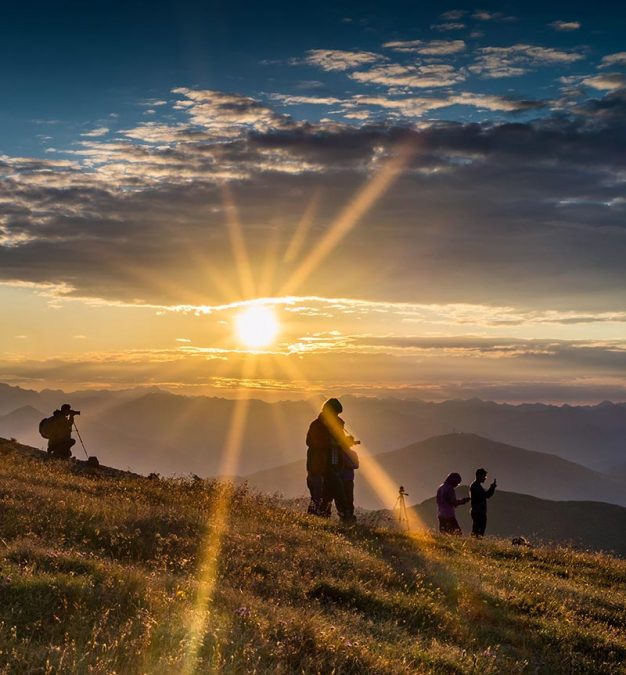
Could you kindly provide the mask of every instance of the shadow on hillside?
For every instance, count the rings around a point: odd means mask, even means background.
[[[486,651],[496,646],[503,652],[526,653],[530,667],[544,673],[545,666],[541,655],[558,650],[563,628],[553,623],[556,608],[541,591],[542,583],[538,568],[545,567],[551,572],[550,591],[554,591],[553,565],[537,559],[532,551],[511,550],[504,542],[477,542],[434,535],[409,536],[357,527],[345,540],[365,552],[377,550],[379,557],[391,567],[411,602],[390,602],[354,585],[316,584],[310,594],[323,605],[345,606],[368,617],[374,615],[387,620],[395,618],[405,631],[430,634],[434,639],[444,630],[449,639],[461,647],[470,643]],[[584,672],[615,672],[608,666],[626,661],[626,649],[614,640],[614,631],[626,630],[626,616],[621,605],[599,596],[589,603],[589,597],[569,587],[564,574],[562,603],[566,606],[570,599],[573,607],[587,605],[584,616],[578,616],[566,629],[570,644],[579,653]],[[603,630],[590,636],[588,622],[596,622]],[[504,580],[522,574],[524,586],[515,581],[507,587]],[[434,599],[434,603],[419,604],[422,594]],[[607,671],[595,670],[591,663],[605,663]],[[507,563],[503,563],[502,548],[507,548]],[[537,591],[529,592],[535,578]],[[596,567],[595,582],[601,576]],[[569,654],[573,664],[578,656]],[[603,584],[608,581],[602,572]]]

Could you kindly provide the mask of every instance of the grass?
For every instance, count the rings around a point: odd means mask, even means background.
[[[313,519],[274,497],[251,494],[247,490],[194,479],[154,480],[130,476],[88,475],[63,462],[42,462],[14,450],[15,444],[4,443],[0,449],[0,673],[180,673],[190,664],[189,672],[206,673],[625,673],[626,656],[626,560],[563,548],[519,549],[500,539],[478,541],[423,535],[414,536],[361,526],[351,529]],[[214,577],[214,595],[203,609],[195,606],[205,544],[214,540],[218,526],[210,519],[217,499],[232,498],[230,516]],[[206,613],[196,657],[189,662],[193,637],[189,630],[198,611]]]

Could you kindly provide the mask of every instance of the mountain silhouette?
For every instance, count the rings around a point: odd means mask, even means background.
[[[547,499],[566,500],[591,500],[617,504],[626,506],[626,485],[585,467],[549,454],[532,451],[498,442],[472,434],[457,433],[433,437],[394,451],[377,455],[375,460],[396,485],[404,485],[413,500],[421,501],[434,495],[438,486],[450,472],[458,470],[466,483],[472,482],[476,468],[483,467],[489,471],[489,480],[496,476],[500,486],[508,490]],[[246,476],[250,484],[265,491],[277,491],[289,496],[298,496],[306,493],[304,460]],[[355,486],[355,503],[369,509],[389,507],[357,471]],[[362,465],[369,460],[362,457]]]
[[[112,455],[112,461],[140,472],[210,475],[218,473],[236,403],[233,399],[199,396],[182,396],[151,388],[140,388],[121,391],[82,391],[66,393],[56,390],[32,391],[0,384],[0,435],[41,447],[36,421],[31,426],[28,416],[12,418],[11,413],[27,405],[41,412],[39,419],[67,401],[83,413],[77,421],[86,443],[95,453]],[[473,399],[432,403],[410,399],[344,397],[340,394],[348,427],[374,455],[430,438],[456,432],[472,433],[518,447],[559,456],[600,471],[619,467],[626,456],[626,404],[605,402],[596,406],[558,406],[539,404],[507,405]],[[268,403],[253,399],[249,403],[237,473],[247,474],[279,466],[303,458],[306,450],[304,440],[308,426],[317,413],[319,402],[303,400]]]

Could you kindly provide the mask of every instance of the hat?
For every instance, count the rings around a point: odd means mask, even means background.
[[[322,410],[326,410],[330,409],[337,414],[340,414],[343,410],[342,404],[340,402],[337,398],[329,398],[324,404]]]

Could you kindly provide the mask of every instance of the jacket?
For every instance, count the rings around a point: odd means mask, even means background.
[[[455,517],[455,508],[467,502],[466,499],[457,500],[454,486],[460,479],[459,474],[451,473],[446,479],[442,485],[438,489],[436,498],[438,509],[438,517],[443,518],[451,518]]]

